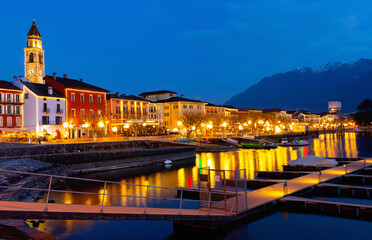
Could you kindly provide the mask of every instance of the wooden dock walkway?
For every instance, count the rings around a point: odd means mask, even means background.
[[[354,161],[345,166],[340,166],[325,170],[321,171],[321,177],[319,172],[313,173],[293,179],[288,180],[282,183],[275,184],[270,186],[259,189],[246,193],[246,196],[242,195],[238,195],[237,199],[231,198],[231,201],[237,203],[235,207],[234,206],[234,211],[240,212],[244,212],[249,213],[250,211],[254,211],[259,207],[266,205],[274,204],[277,200],[285,196],[314,187],[316,185],[322,182],[335,179],[341,177],[347,173],[351,173],[372,165],[372,159],[365,159],[367,160]],[[220,209],[223,202],[220,202],[212,204],[212,208]],[[286,189],[283,187],[286,182]],[[248,207],[245,210],[244,207]],[[247,203],[245,202],[247,198]]]
[[[366,159],[352,162],[344,166],[340,166],[318,172],[312,172],[307,175],[277,183],[251,192],[241,191],[235,194],[226,192],[225,195],[229,194],[228,202],[224,200],[216,202],[211,201],[211,194],[216,192],[199,190],[199,194],[209,196],[209,200],[204,202],[200,201],[202,207],[198,209],[188,209],[182,208],[182,200],[186,201],[181,190],[179,201],[180,201],[179,208],[161,208],[147,207],[147,200],[145,207],[109,206],[104,204],[104,197],[111,195],[105,192],[107,184],[128,184],[117,182],[103,181],[91,179],[82,179],[69,177],[29,173],[20,173],[25,174],[45,176],[49,177],[49,182],[48,197],[46,203],[32,202],[0,201],[0,219],[87,219],[98,220],[102,219],[107,220],[171,220],[179,222],[190,222],[194,221],[209,224],[215,226],[227,224],[237,220],[257,214],[261,215],[265,209],[275,205],[280,199],[288,201],[295,201],[288,196],[291,194],[314,189],[319,183],[343,177],[346,174],[353,173],[372,166],[372,159]],[[102,206],[92,205],[61,204],[55,203],[48,203],[49,193],[54,191],[65,192],[69,191],[51,189],[52,178],[62,178],[78,180],[91,181],[104,183],[103,193],[95,193],[103,197]],[[147,188],[163,188],[177,192],[178,188],[168,188],[155,186],[135,185]],[[368,207],[364,212],[372,211],[372,207]],[[8,170],[0,170],[4,172],[16,172]],[[146,189],[146,196],[134,196],[148,198]],[[345,209],[349,207],[345,202]],[[123,195],[114,195],[128,197]],[[44,191],[46,189],[38,189]]]

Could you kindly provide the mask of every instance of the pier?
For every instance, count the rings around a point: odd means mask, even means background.
[[[270,182],[271,185],[253,191],[247,192],[247,181],[244,170],[229,171],[205,168],[199,168],[199,189],[185,189],[143,185],[99,180],[12,171],[8,170],[0,170],[1,173],[17,173],[25,176],[29,175],[41,177],[49,183],[48,189],[24,188],[17,186],[16,188],[32,191],[46,192],[46,202],[0,201],[0,219],[84,219],[107,220],[172,220],[178,223],[188,225],[192,224],[201,227],[214,228],[231,223],[240,219],[254,217],[258,214],[262,215],[266,210],[271,209],[279,203],[285,203],[289,206],[300,206],[304,209],[309,209],[310,205],[324,210],[329,208],[329,204],[337,207],[339,212],[344,212],[348,209],[354,209],[349,211],[356,211],[361,216],[372,210],[372,207],[361,206],[357,204],[339,203],[329,203],[325,201],[311,199],[299,198],[293,195],[302,192],[308,192],[315,189],[328,188],[337,189],[342,192],[347,188],[355,194],[363,194],[369,196],[370,188],[347,186],[342,186],[338,184],[324,183],[351,176],[358,175],[354,174],[372,166],[372,159],[349,162],[349,164],[311,173],[285,181]],[[102,183],[102,191],[95,193],[53,189],[52,185],[58,178],[67,181],[88,181]],[[56,203],[50,199],[52,193],[89,194],[98,195],[100,199],[100,205]],[[117,184],[142,188],[142,194],[126,195],[111,193],[108,186],[112,184]],[[109,201],[112,197],[141,199],[141,206],[117,206]],[[165,207],[157,207],[151,206],[151,201],[155,199],[159,201],[172,201]],[[200,197],[196,200],[186,198],[187,192],[193,191]],[[155,189],[169,192],[168,196],[152,195]],[[9,186],[0,186],[3,190],[15,187]]]

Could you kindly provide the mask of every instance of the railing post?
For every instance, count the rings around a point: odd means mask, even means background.
[[[320,170],[318,173],[318,182],[321,183],[322,181],[322,174]]]
[[[146,186],[146,193],[145,206],[144,213],[145,215],[147,210],[147,206],[148,192],[148,186]]]
[[[288,188],[286,180],[284,183],[283,181],[283,193],[285,197],[288,193]]]
[[[100,212],[102,213],[103,211],[104,202],[105,198],[105,195],[107,183],[105,180],[104,184],[104,188],[102,201],[101,210]]]
[[[363,164],[363,170],[366,166],[366,159],[364,159]]]
[[[348,165],[344,164],[345,172],[345,174],[349,173],[347,171],[347,166]]]
[[[182,202],[183,198],[183,189],[181,189],[180,200],[179,214],[181,215]]]
[[[49,180],[49,184],[47,196],[46,203],[44,211],[48,211],[48,204],[50,196],[50,189],[51,191],[52,178],[54,177],[50,176]]]
[[[211,206],[211,191],[209,191],[208,204],[208,216],[210,214]]]

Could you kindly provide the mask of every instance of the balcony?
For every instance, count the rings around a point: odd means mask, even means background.
[[[50,113],[50,108],[43,108],[42,112],[43,110],[43,113]]]
[[[58,114],[63,114],[63,109],[57,109],[56,112]]]

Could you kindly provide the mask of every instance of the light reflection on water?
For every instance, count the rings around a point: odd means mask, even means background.
[[[355,133],[346,133],[342,139],[335,134],[322,135],[317,139],[310,139],[310,145],[303,147],[279,147],[275,149],[267,150],[263,150],[241,149],[237,151],[217,153],[205,153],[197,154],[194,166],[183,167],[176,169],[166,170],[149,174],[140,174],[134,177],[123,178],[123,174],[115,176],[115,172],[107,172],[107,179],[118,181],[125,183],[139,184],[152,186],[175,187],[196,187],[198,179],[198,168],[208,166],[212,169],[234,170],[241,169],[245,169],[247,178],[254,179],[256,171],[280,171],[285,164],[289,161],[312,154],[323,157],[358,157],[357,139]],[[67,238],[72,237],[81,232],[90,232],[95,225],[100,225],[96,227],[105,227],[98,221],[46,221],[46,223],[41,225],[40,229],[51,233],[59,238]],[[116,185],[108,184],[106,192],[110,194],[165,197],[175,196],[175,191],[171,190],[164,190],[157,188],[136,187],[125,185]],[[105,205],[140,206],[144,205],[162,207],[177,207],[178,202],[155,200],[147,202],[144,198],[122,197],[105,197]],[[75,195],[68,193],[63,194],[55,194],[50,197],[58,203],[73,204],[102,205],[102,196],[94,195]],[[103,184],[79,184],[72,185],[71,189],[76,191],[97,192],[103,193]],[[226,177],[229,177],[230,172],[226,172]],[[101,180],[105,175],[100,175]],[[39,201],[45,201],[44,198]]]

